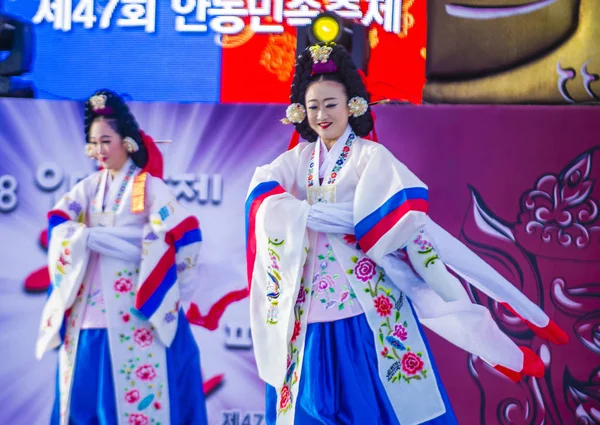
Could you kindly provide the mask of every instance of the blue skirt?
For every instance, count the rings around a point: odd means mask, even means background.
[[[401,425],[395,414],[379,376],[377,366],[377,353],[374,343],[374,337],[364,314],[332,322],[308,324],[307,330],[302,375],[300,380],[296,408],[295,425],[343,425],[358,424],[381,425]],[[440,378],[426,338],[419,323],[419,328],[425,342],[443,401],[446,408],[445,414],[424,423],[428,425],[458,425],[447,395]],[[267,384],[266,401],[266,417],[267,425],[274,425],[277,417],[277,394],[274,388]]]
[[[80,333],[75,367],[71,397],[69,425],[114,425],[118,424],[108,336],[106,329],[85,329]],[[207,414],[200,365],[200,354],[189,325],[184,315],[180,313],[177,332],[172,344],[166,351],[166,361],[168,369],[169,398],[170,406],[170,425],[207,425]],[[60,412],[58,382],[57,378],[55,400],[50,424],[56,425],[60,424]]]

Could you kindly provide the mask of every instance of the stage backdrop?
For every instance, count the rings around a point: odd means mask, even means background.
[[[453,234],[462,239],[543,308],[568,332],[571,339],[566,346],[551,346],[536,337],[510,315],[476,291],[471,292],[474,300],[489,306],[500,325],[514,340],[537,351],[547,365],[546,377],[513,384],[481,362],[430,333],[431,343],[444,381],[461,424],[482,425],[600,424],[600,313],[600,223],[599,214],[600,141],[597,135],[598,109],[579,107],[397,107],[378,108],[377,127],[380,140],[431,187],[431,216]],[[208,311],[228,293],[245,288],[244,231],[244,199],[254,167],[273,160],[288,144],[291,129],[278,123],[284,114],[284,106],[193,105],[136,103],[131,106],[142,128],[159,140],[171,140],[171,144],[162,144],[166,159],[166,177],[182,202],[199,216],[205,239],[201,266],[196,277],[201,312],[210,328],[194,327],[194,332],[201,349],[204,380],[210,392],[207,399],[211,425],[264,425],[264,386],[257,376],[248,326],[248,299],[229,304],[220,318],[219,308]],[[0,100],[0,347],[0,424],[46,425],[55,393],[56,356],[52,353],[39,362],[34,359],[34,344],[45,295],[31,292],[44,286],[45,253],[40,235],[45,226],[45,214],[59,195],[95,168],[84,155],[82,104],[56,101]]]

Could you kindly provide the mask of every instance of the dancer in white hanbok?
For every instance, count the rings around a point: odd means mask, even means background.
[[[103,90],[94,94],[85,104],[86,155],[100,162],[102,169],[81,181],[59,201],[49,215],[49,270],[52,283],[49,297],[44,309],[36,350],[38,358],[48,351],[58,347],[59,360],[56,398],[51,420],[51,425],[207,425],[207,420],[198,349],[182,307],[193,291],[189,278],[196,263],[201,236],[198,220],[178,203],[162,180],[162,157],[152,139],[139,130],[137,122],[122,99],[111,91]]]
[[[557,343],[565,343],[566,335],[536,306],[482,260],[428,218],[428,187],[382,145],[363,138],[373,130],[373,119],[365,86],[348,52],[341,45],[314,45],[298,56],[286,119],[305,140],[267,165],[257,168],[247,198],[247,261],[250,292],[252,334],[259,374],[267,383],[267,424],[272,425],[363,424],[378,425],[456,424],[456,420],[421,326],[425,325],[454,344],[478,356],[515,381],[524,375],[543,376],[544,366],[539,357],[526,347],[518,347],[498,328],[487,309],[472,303],[459,281],[448,272],[447,265],[489,295],[509,306],[538,333]]]

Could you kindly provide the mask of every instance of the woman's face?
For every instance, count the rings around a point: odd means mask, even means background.
[[[103,168],[111,170],[119,170],[128,159],[128,154],[121,137],[105,119],[97,119],[92,124],[90,128],[89,139],[89,144],[94,147],[96,153],[95,157],[101,164]]]
[[[348,124],[348,120],[350,115],[348,107],[348,98],[344,86],[338,82],[325,80],[313,83],[309,86],[306,92],[306,100],[307,114],[309,125],[319,136],[324,141],[333,141],[338,139],[344,132]]]

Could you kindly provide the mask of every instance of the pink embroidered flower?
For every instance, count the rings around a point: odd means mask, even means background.
[[[130,318],[130,314],[127,313],[122,316],[122,320],[126,323],[129,322]]]
[[[285,410],[289,405],[291,400],[291,393],[289,387],[286,385],[284,385],[281,390],[280,406],[279,406],[281,410]]]
[[[340,303],[341,303],[345,302],[348,298],[350,294],[350,292],[346,290],[347,291],[343,291],[340,295],[340,300],[339,298]]]
[[[136,376],[140,379],[144,381],[148,381],[153,379],[156,377],[156,373],[154,368],[152,365],[146,364],[141,366],[136,370]]]
[[[376,263],[368,258],[361,258],[357,263],[354,269],[354,273],[356,278],[364,282],[368,281],[374,277],[376,273]]]
[[[297,305],[300,304],[304,303],[306,299],[306,294],[304,286],[301,286],[299,291],[296,303]]]
[[[408,375],[414,375],[423,369],[424,364],[419,356],[412,352],[408,352],[403,355],[402,361],[402,368],[404,372]]]
[[[401,325],[397,324],[396,326],[395,324],[393,335],[400,339],[401,341],[405,341],[408,337],[408,333],[405,327]]]
[[[327,275],[320,276],[316,284],[317,288],[317,292],[321,293],[330,288],[334,286],[335,286],[335,281],[331,275],[325,274]]]
[[[130,279],[123,278],[119,278],[115,283],[114,286],[114,290],[121,293],[125,293],[131,291],[131,290],[133,286]]]
[[[291,340],[291,342],[294,342],[299,335],[301,330],[301,325],[299,321],[295,321],[293,334]]]
[[[384,347],[384,348],[381,352],[382,357],[386,357],[388,355],[389,351],[387,347]]]
[[[374,305],[376,309],[378,314],[382,317],[386,317],[390,315],[393,305],[388,297],[384,295],[380,295],[374,299]]]
[[[149,421],[148,417],[143,414],[139,413],[133,413],[129,415],[129,425],[148,425]]]
[[[133,336],[134,338],[135,343],[142,347],[146,347],[151,345],[153,340],[153,337],[149,330],[148,330],[144,328],[140,328],[135,331]]]
[[[138,390],[136,389],[132,390],[131,390],[125,394],[125,400],[129,403],[133,403],[137,402],[140,398],[140,394]]]
[[[157,401],[158,402],[155,402],[153,403],[154,407],[156,410],[160,410],[161,408],[161,403]]]

